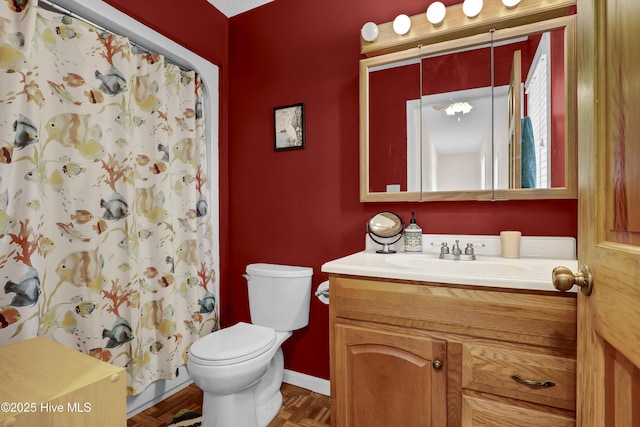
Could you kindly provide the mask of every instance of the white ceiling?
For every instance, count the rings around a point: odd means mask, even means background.
[[[226,16],[230,18],[231,17],[240,14],[249,10],[270,2],[274,0],[208,0],[209,4],[210,3]]]
[[[508,106],[508,86],[500,86],[493,89],[487,87],[423,96],[423,116],[429,140],[438,154],[449,154],[478,152],[491,131],[492,116],[491,111],[493,107],[496,112],[503,112],[503,114],[496,114],[494,118],[494,129],[508,129],[506,121]],[[454,102],[463,102],[468,101],[473,108],[469,114],[457,114],[453,116],[447,116],[443,108]]]

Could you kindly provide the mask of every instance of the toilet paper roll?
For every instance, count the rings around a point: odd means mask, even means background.
[[[329,303],[329,281],[325,281],[321,283],[320,283],[315,293],[316,297],[324,304],[328,305]]]

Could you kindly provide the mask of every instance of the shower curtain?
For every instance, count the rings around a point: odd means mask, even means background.
[[[188,347],[199,337],[219,327],[212,248],[214,236],[209,211],[202,88],[198,74],[167,64],[159,54],[136,54],[127,38],[108,33],[76,19],[40,8],[35,0],[0,2],[0,284],[0,346],[41,335],[115,365],[127,368],[129,394],[137,394],[153,381],[174,378],[177,367],[186,364]]]

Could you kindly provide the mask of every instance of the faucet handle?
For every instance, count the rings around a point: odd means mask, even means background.
[[[445,241],[444,243],[441,244],[440,254],[449,254],[450,252],[448,245]]]
[[[472,243],[467,243],[466,247],[465,248],[465,252],[464,250],[465,255],[474,255],[474,248]]]

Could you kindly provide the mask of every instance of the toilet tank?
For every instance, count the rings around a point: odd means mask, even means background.
[[[251,320],[253,324],[270,327],[279,331],[291,331],[305,327],[308,323],[309,319],[310,300],[313,269],[309,267],[305,267],[260,263],[247,265],[246,273]]]

